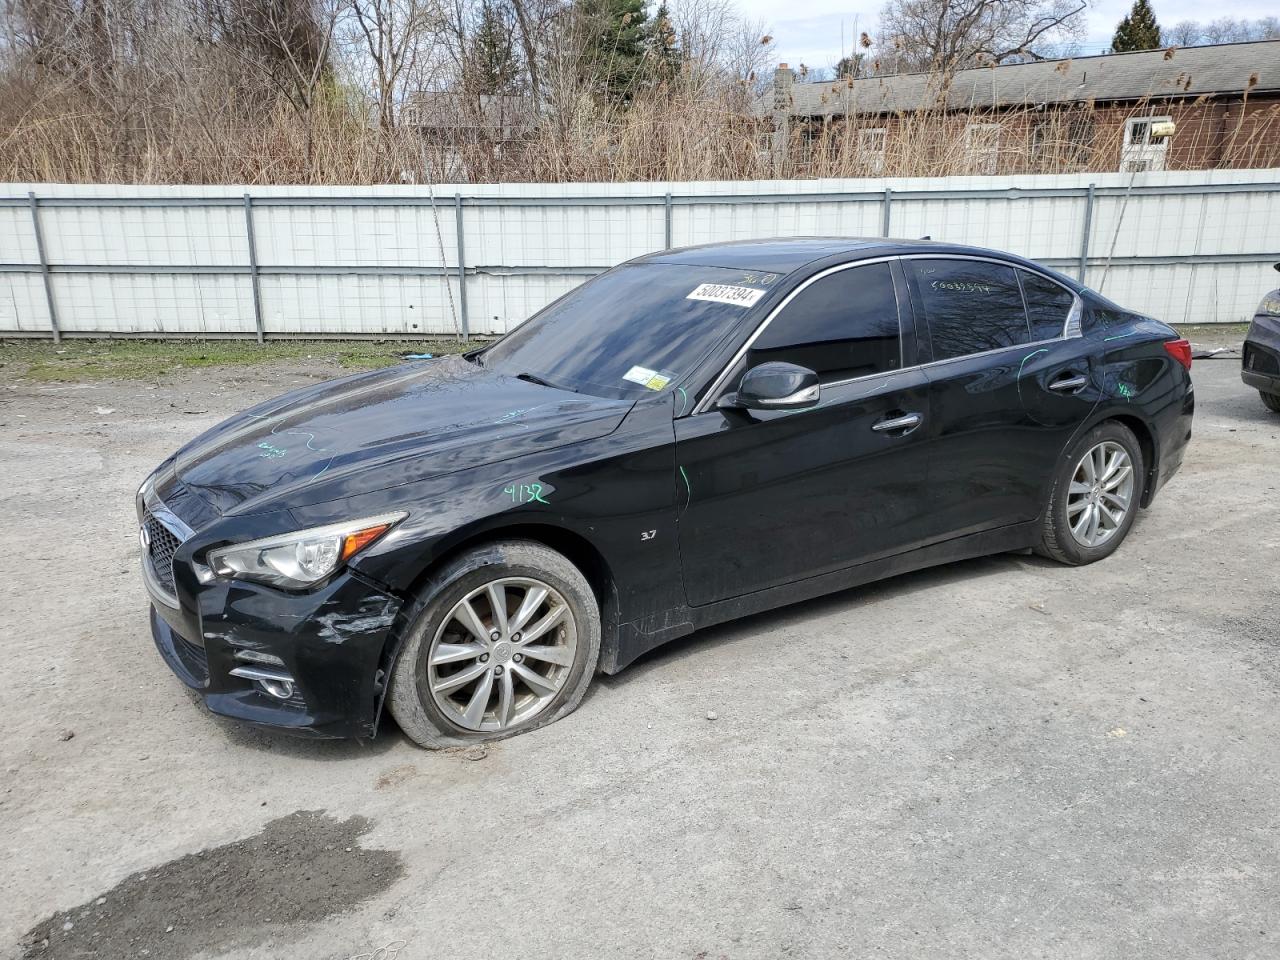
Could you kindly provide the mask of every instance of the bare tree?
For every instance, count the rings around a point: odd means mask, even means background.
[[[725,88],[750,94],[758,92],[768,81],[768,67],[774,50],[769,28],[762,21],[743,18],[731,0],[687,0],[675,6],[671,15],[683,58],[687,78],[693,89],[711,95]]]
[[[1240,19],[1229,17],[1222,17],[1203,25],[1201,29],[1202,42],[1210,44],[1223,43],[1244,42],[1267,39],[1273,39],[1280,35],[1280,21],[1275,17],[1269,17],[1256,20]]]
[[[1168,42],[1177,46],[1191,46],[1212,44],[1245,42],[1280,38],[1280,18],[1272,16],[1252,20],[1224,17],[1208,22],[1183,20],[1161,36]]]
[[[1085,0],[890,0],[882,11],[878,58],[883,62],[894,60],[899,69],[937,70],[947,73],[964,67],[1009,61],[1045,59],[1054,45],[1079,37],[1084,29]]]
[[[1180,47],[1193,46],[1200,41],[1203,29],[1200,23],[1188,20],[1183,20],[1175,24],[1170,28],[1162,33],[1162,37],[1171,45]]]
[[[379,127],[385,134],[395,130],[398,105],[405,101],[407,83],[418,74],[417,68],[430,54],[435,44],[435,35],[440,25],[441,11],[433,0],[347,0],[350,23],[348,40],[357,46],[366,63],[374,94]]]

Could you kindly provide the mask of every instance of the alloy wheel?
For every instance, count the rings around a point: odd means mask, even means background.
[[[577,629],[573,614],[561,593],[546,583],[533,578],[509,577],[491,581],[472,590],[451,609],[434,636],[427,657],[427,683],[434,703],[453,724],[471,731],[503,731],[527,722],[548,707],[566,683],[574,663],[577,644]]]
[[[1126,449],[1118,443],[1108,440],[1094,446],[1083,455],[1072,474],[1067,499],[1067,519],[1073,538],[1084,547],[1095,547],[1107,541],[1121,529],[1131,508],[1135,485],[1132,459]]]

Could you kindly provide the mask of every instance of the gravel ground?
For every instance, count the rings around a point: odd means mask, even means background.
[[[1280,509],[1280,424],[1238,380],[1238,360],[1198,361],[1196,433],[1184,469],[1110,560],[1074,571],[1025,556],[998,556],[908,576],[702,632],[598,683],[577,714],[542,731],[471,753],[423,753],[388,724],[376,742],[315,744],[256,732],[210,717],[183,690],[152,649],[138,570],[132,498],[138,480],[173,447],[242,406],[335,369],[294,365],[183,374],[159,383],[0,384],[0,622],[4,625],[0,749],[0,956],[309,958],[641,957],[1138,958],[1280,957]]]

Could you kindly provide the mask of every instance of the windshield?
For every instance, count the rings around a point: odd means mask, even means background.
[[[777,274],[744,274],[743,270],[678,264],[646,263],[620,266],[578,287],[483,352],[481,363],[505,373],[598,396],[625,398],[661,390],[684,377],[768,289],[762,280],[775,281]]]

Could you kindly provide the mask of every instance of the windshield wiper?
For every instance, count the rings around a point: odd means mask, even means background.
[[[516,379],[535,384],[577,393],[576,389],[563,384],[555,383],[535,374],[525,372],[516,375]]]

